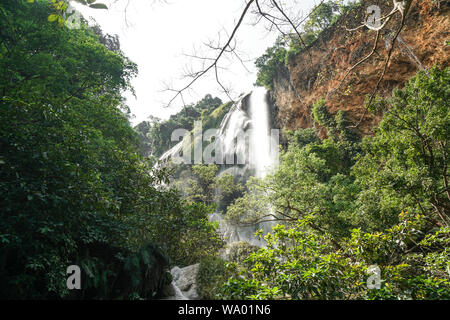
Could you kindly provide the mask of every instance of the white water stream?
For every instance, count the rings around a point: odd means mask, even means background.
[[[277,132],[272,138],[270,108],[267,102],[267,91],[262,88],[255,88],[251,94],[243,96],[239,101],[234,104],[221,122],[216,140],[224,159],[221,174],[227,173],[244,179],[250,174],[262,179],[277,165],[278,157],[278,137]],[[228,223],[220,212],[216,212],[209,217],[210,221],[218,222],[220,231],[228,245],[236,242],[245,241],[253,245],[265,246],[265,241],[255,237],[255,232],[262,229],[264,234],[270,233],[275,223],[270,221],[250,226],[241,226]],[[172,295],[168,298],[178,300],[189,299],[189,293],[180,290],[179,285],[189,279],[190,270],[187,274],[172,271],[175,280],[172,284]],[[178,154],[183,147],[183,140],[174,147],[166,152],[160,159],[166,161]]]

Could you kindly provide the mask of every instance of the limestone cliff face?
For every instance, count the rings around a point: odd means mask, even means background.
[[[313,103],[321,98],[326,98],[329,111],[333,114],[339,110],[346,111],[349,118],[355,124],[359,122],[358,129],[362,134],[371,134],[371,128],[379,122],[380,117],[365,111],[364,102],[366,95],[371,94],[382,71],[387,54],[387,41],[398,25],[401,17],[397,16],[385,27],[388,31],[382,33],[378,42],[378,50],[370,59],[353,70],[339,88],[335,90],[349,68],[372,51],[376,32],[365,28],[352,32],[346,31],[346,27],[350,29],[362,24],[367,6],[377,4],[382,10],[382,14],[387,14],[391,9],[391,1],[363,0],[362,4],[346,15],[341,17],[337,23],[327,30],[305,51],[300,53],[284,68],[280,69],[274,83],[272,97],[278,108],[278,125],[288,129],[306,128],[314,125],[309,113]],[[395,87],[400,87],[422,67],[429,68],[435,64],[445,67],[449,65],[450,57],[450,46],[446,46],[446,41],[450,39],[450,1],[440,1],[439,8],[434,0],[414,0],[399,42],[394,49],[388,69],[378,92],[381,96],[389,96]],[[412,59],[414,54],[420,62]],[[322,129],[322,135],[327,134]]]

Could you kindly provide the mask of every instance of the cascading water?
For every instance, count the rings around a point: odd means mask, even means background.
[[[250,135],[250,163],[254,168],[256,177],[264,178],[268,170],[273,166],[274,162],[271,152],[270,118],[269,113],[269,108],[266,101],[266,91],[262,88],[256,88],[251,94],[249,112],[252,123],[252,129]]]
[[[245,106],[249,96],[245,96],[233,106],[229,113],[224,118],[219,129],[219,135],[217,138],[217,145],[222,151],[222,156],[225,164],[237,165],[241,164],[245,165],[248,161],[246,133],[251,125],[251,120],[247,114]]]
[[[428,76],[428,72],[426,69],[420,61],[420,60],[414,53],[412,49],[409,45],[407,45],[400,35],[397,38],[397,42],[398,46],[402,52],[403,53],[414,63],[419,70],[423,70]]]
[[[400,35],[397,35],[396,42],[397,45],[400,50],[401,53],[410,59],[410,60],[418,69],[423,71],[429,76],[427,69],[424,66],[421,62],[419,58],[415,55],[413,50],[403,39]],[[390,31],[388,31],[385,37],[385,47],[387,51],[391,48],[392,42],[394,38],[394,34]]]
[[[259,178],[264,178],[267,174],[276,165],[278,145],[277,141],[272,141],[270,121],[270,110],[267,101],[267,93],[265,89],[261,88],[255,88],[251,95],[245,97],[239,101],[222,122],[220,130],[221,134],[218,140],[224,151],[224,156],[227,157],[231,155],[238,159],[244,157],[246,161],[244,166],[235,166],[222,171],[222,174],[226,173],[230,173],[236,176],[243,176],[248,169],[255,176]],[[264,234],[270,232],[273,226],[272,222],[264,222],[249,226],[245,226],[233,225],[226,222],[221,214],[217,212],[210,217],[210,220],[219,222],[220,231],[224,236],[227,242],[230,243],[241,241],[245,241],[254,245],[265,246],[264,240],[257,239],[253,234],[262,228]],[[242,132],[245,131],[247,139],[243,138]]]
[[[253,92],[244,96],[237,102],[233,106],[221,122],[216,139],[216,147],[220,148],[223,160],[220,174],[230,174],[245,180],[250,174],[259,178],[264,178],[270,170],[275,167],[278,156],[278,139],[272,140],[270,109],[267,100],[267,92],[262,88],[256,88]],[[255,232],[262,229],[264,234],[270,232],[275,223],[270,221],[250,226],[241,226],[228,223],[220,212],[216,212],[208,218],[219,223],[219,231],[224,237],[228,244],[241,241],[245,241],[253,245],[264,246],[266,241],[258,239],[254,236]],[[174,280],[170,288],[171,293],[169,298],[178,300],[189,299],[189,292],[184,292],[179,288],[184,288],[184,284],[187,282],[185,274],[172,270]],[[179,154],[185,141],[181,141],[160,158],[164,163]]]

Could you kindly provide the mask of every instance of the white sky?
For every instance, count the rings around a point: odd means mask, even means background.
[[[133,81],[137,99],[127,94],[128,104],[135,117],[131,123],[136,124],[152,115],[164,119],[180,110],[183,104],[179,98],[169,107],[164,107],[174,93],[162,92],[166,83],[171,83],[177,90],[189,79],[180,79],[186,66],[192,65],[193,60],[185,55],[206,48],[202,45],[210,39],[217,39],[218,34],[222,29],[222,42],[225,42],[226,32],[231,33],[245,5],[244,0],[168,0],[169,4],[155,3],[151,0],[129,0],[126,17],[124,10],[127,0],[115,0],[118,1],[107,10],[90,9],[83,6],[76,6],[86,18],[93,17],[106,33],[119,35],[123,52],[133,61],[138,64],[139,74]],[[245,20],[237,35],[238,50],[245,53],[243,57],[250,61],[246,63],[249,73],[237,59],[222,62],[220,71],[221,81],[231,86],[235,95],[251,91],[256,78],[254,62],[276,39],[276,34],[268,34],[262,26],[253,26],[250,14]],[[207,93],[220,97],[224,102],[230,99],[220,91],[212,72],[209,77],[202,78],[194,86],[192,91],[185,93],[184,98],[186,104],[198,101]],[[317,1],[311,0],[304,0],[298,13],[305,12]],[[215,54],[211,51],[203,53],[211,57]],[[109,5],[113,0],[98,1]]]

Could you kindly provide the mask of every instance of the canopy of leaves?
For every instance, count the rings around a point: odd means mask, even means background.
[[[63,298],[69,295],[66,285],[66,268],[73,264],[81,265],[86,286],[77,298],[153,298],[167,280],[164,274],[170,263],[187,264],[217,250],[221,245],[221,240],[206,217],[212,209],[201,204],[185,204],[176,191],[159,187],[161,182],[168,180],[165,170],[155,172],[139,154],[139,141],[124,112],[126,108],[121,92],[132,89],[129,81],[137,74],[137,67],[118,50],[111,50],[101,42],[98,35],[85,25],[75,31],[49,22],[47,18],[53,9],[50,2],[42,0],[29,4],[24,1],[4,0],[0,5],[0,203],[0,298]]]

